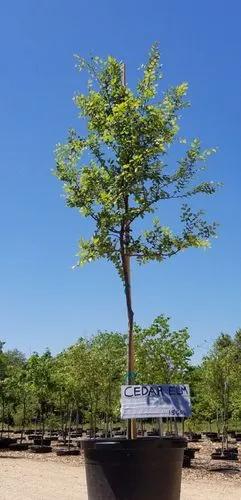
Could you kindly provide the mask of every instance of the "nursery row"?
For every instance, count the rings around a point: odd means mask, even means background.
[[[27,358],[18,350],[6,351],[2,341],[0,355],[0,415],[2,431],[7,428],[21,428],[22,432],[28,428],[41,429],[43,434],[48,430],[56,428],[65,434],[72,428],[88,424],[91,429],[104,428],[103,433],[108,434],[119,420],[120,412],[120,387],[126,380],[126,347],[127,337],[117,332],[99,332],[90,339],[79,339],[76,343],[59,354],[53,357],[48,349],[41,355],[35,353]],[[234,429],[235,423],[241,420],[241,330],[233,336],[221,334],[215,342],[212,348],[198,366],[193,366],[191,361],[193,352],[189,344],[189,335],[187,329],[175,331],[170,330],[169,318],[160,315],[148,329],[135,326],[135,347],[136,365],[135,382],[139,384],[189,383],[191,388],[193,415],[191,419],[185,423],[185,429],[215,430],[225,432],[229,422]],[[167,431],[172,432],[176,424],[171,420],[167,425]],[[201,429],[203,421],[206,427]]]

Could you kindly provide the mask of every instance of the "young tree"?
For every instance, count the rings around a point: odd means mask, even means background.
[[[78,56],[77,63],[79,70],[86,69],[90,75],[89,87],[87,95],[78,93],[74,100],[82,118],[87,120],[87,134],[81,137],[75,130],[71,129],[66,143],[56,145],[56,175],[64,184],[68,206],[77,208],[83,216],[92,219],[94,223],[93,235],[87,240],[81,237],[80,244],[79,265],[101,258],[106,258],[114,264],[123,282],[128,316],[128,384],[134,383],[133,309],[132,305],[130,261],[135,257],[140,264],[155,260],[162,261],[190,247],[208,247],[210,237],[215,235],[215,224],[209,224],[204,220],[202,211],[194,212],[186,203],[182,205],[180,215],[182,229],[176,234],[166,225],[155,218],[152,226],[142,231],[139,222],[144,219],[149,224],[149,215],[155,212],[162,201],[179,200],[183,201],[201,194],[213,194],[217,188],[214,182],[195,181],[212,150],[202,151],[199,139],[194,139],[175,167],[167,165],[167,151],[177,140],[179,127],[178,122],[180,112],[186,105],[185,97],[187,90],[187,84],[183,83],[168,90],[160,100],[158,94],[158,85],[161,74],[159,49],[155,44],[151,50],[147,63],[143,68],[143,75],[134,92],[123,83],[123,64],[111,56],[104,61],[94,56],[89,62]]]
[[[0,341],[0,398],[2,409],[2,416],[1,437],[4,429],[4,423],[7,422],[9,431],[10,424],[13,424],[13,416],[15,415],[17,406],[19,402],[19,383],[18,376],[22,371],[26,360],[24,354],[16,349],[3,352],[3,349],[5,342]]]
[[[45,422],[47,414],[52,403],[55,387],[55,383],[53,366],[54,364],[53,359],[49,350],[46,350],[40,357],[36,352],[28,359],[26,368],[27,372],[27,381],[33,393],[36,398],[37,404],[37,409],[40,416],[42,427],[42,443],[45,431]]]
[[[119,413],[119,400],[120,388],[123,381],[125,369],[126,338],[118,332],[98,332],[98,335],[94,336],[91,342],[91,352],[92,360],[98,380],[100,390],[99,391],[99,408],[101,412],[105,416],[106,432],[107,437],[111,431],[111,426],[114,419]]]
[[[236,353],[233,344],[233,340],[229,335],[221,334],[215,342],[208,356],[205,357],[202,363],[200,380],[198,385],[199,397],[199,407],[206,407],[206,413],[209,412],[210,418],[215,416],[217,420],[217,424],[222,423],[224,438],[227,434],[227,424],[232,412],[232,403],[236,387],[240,385],[236,375],[235,358]]]
[[[6,382],[8,365],[5,353],[4,354],[3,349],[5,342],[0,341],[0,392],[1,412],[1,439],[3,434],[4,429],[5,409],[5,402],[6,398],[5,391]]]
[[[135,339],[136,362],[137,378],[139,383],[157,384],[160,383],[181,383],[188,374],[190,361],[193,351],[188,344],[189,334],[187,328],[176,331],[170,331],[169,318],[162,315],[155,319],[150,327],[146,328],[142,328],[137,325],[134,327]]]
[[[84,339],[79,339],[79,341],[65,350],[56,357],[55,364],[56,400],[56,405],[61,416],[61,426],[63,435],[65,440],[67,432],[67,422],[69,427],[69,436],[74,413],[76,416],[76,429],[78,426],[78,422],[79,410],[82,414],[88,403],[88,387],[86,387],[87,376],[86,371],[86,367],[88,363],[89,353],[88,342]]]
[[[22,364],[17,366],[12,369],[11,380],[12,385],[16,403],[14,410],[14,423],[18,425],[21,430],[21,434],[20,443],[22,443],[24,431],[27,423],[33,417],[35,408],[35,401],[32,394],[31,387],[27,379],[27,360]]]

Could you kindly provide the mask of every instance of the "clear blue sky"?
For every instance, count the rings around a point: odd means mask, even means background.
[[[6,340],[8,348],[17,347],[28,354],[34,350],[41,350],[48,346],[56,353],[82,335],[90,335],[98,329],[125,330],[126,317],[122,287],[110,263],[100,262],[72,272],[79,236],[89,228],[77,213],[65,207],[60,184],[51,174],[54,145],[65,138],[68,127],[76,123],[76,113],[71,96],[82,86],[81,77],[75,70],[73,54],[78,53],[85,56],[92,53],[104,56],[111,54],[126,61],[129,84],[133,83],[138,75],[137,69],[144,60],[153,41],[159,41],[165,78],[162,89],[185,80],[189,82],[192,107],[184,113],[184,129],[191,137],[200,136],[205,146],[219,146],[219,152],[210,162],[209,178],[224,181],[224,188],[215,198],[202,200],[202,206],[208,210],[210,218],[220,221],[219,237],[210,251],[192,250],[165,263],[134,268],[134,301],[136,321],[143,325],[148,325],[157,314],[166,313],[172,317],[172,326],[178,328],[188,326],[199,357],[220,331],[234,332],[241,324],[241,204],[240,197],[241,175],[241,49],[240,26],[241,6],[239,1],[225,2],[204,0],[200,2],[186,1],[137,0],[117,2],[111,0],[95,1],[65,0],[13,0],[1,4],[0,28],[1,63],[0,94],[1,146],[0,221],[1,247],[0,270],[1,338]]]

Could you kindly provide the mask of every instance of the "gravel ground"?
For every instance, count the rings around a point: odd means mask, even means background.
[[[1,458],[1,469],[0,496],[1,500],[80,500],[87,500],[84,472],[84,466],[77,467],[62,463],[40,461],[35,459],[31,460],[18,458]]]
[[[0,500],[87,500],[84,469],[83,457],[57,457],[54,453],[46,455],[38,455],[25,452],[17,452],[1,451],[0,456],[1,467]],[[192,446],[201,448],[197,459],[193,461],[192,469],[183,469],[182,493],[181,500],[241,500],[241,461],[232,463],[211,461],[210,456],[211,449],[218,446],[203,442]]]
[[[182,489],[181,500],[240,500],[241,496],[241,485],[231,485],[222,480],[220,481],[215,480],[211,481],[204,480],[188,481],[184,479],[182,485]]]

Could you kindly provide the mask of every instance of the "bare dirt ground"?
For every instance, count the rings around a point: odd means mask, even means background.
[[[37,455],[26,452],[18,452],[0,451],[0,500],[87,500],[83,459],[79,457],[57,457],[54,453],[47,455]],[[191,469],[183,469],[182,493],[181,500],[241,500],[241,462],[218,462],[210,460],[210,453],[211,449],[218,446],[205,443],[192,445],[201,449],[193,463]]]

